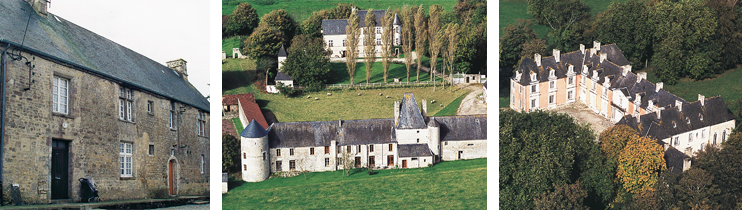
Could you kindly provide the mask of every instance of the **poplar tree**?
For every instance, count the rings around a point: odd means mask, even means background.
[[[447,48],[448,52],[446,53],[448,57],[448,68],[450,75],[451,82],[453,82],[453,80],[452,76],[455,63],[457,46],[458,46],[459,32],[459,25],[457,24],[450,24],[450,26],[446,28],[446,33],[448,37],[449,44]]]
[[[412,29],[413,31],[413,18],[414,12],[412,8],[408,5],[404,5],[402,9],[402,14],[403,12],[402,19],[402,39],[402,47],[405,58],[404,57],[407,74],[407,81],[409,82],[410,69],[412,62],[412,46],[414,43],[413,34]]]
[[[430,55],[430,78],[433,82],[433,74],[436,70],[437,59],[441,49],[442,42],[438,38],[438,33],[440,29],[440,14],[442,11],[442,5],[432,5],[430,9],[430,15],[428,23],[428,30],[430,38],[429,37]]]
[[[420,71],[422,64],[422,56],[425,52],[424,44],[427,38],[427,32],[426,27],[425,14],[424,9],[422,5],[420,5],[417,10],[415,17],[416,46],[415,44],[417,59],[417,74],[416,81],[420,82],[419,81]]]
[[[359,18],[357,9],[353,9],[350,16],[348,20],[348,26],[346,26],[346,43],[347,48],[346,55],[346,64],[350,78],[351,87],[354,83],[354,78],[356,67],[356,59],[358,56],[358,44],[360,35],[359,30]]]
[[[371,70],[374,62],[375,62],[376,45],[376,37],[375,33],[376,19],[375,15],[373,13],[373,9],[369,9],[367,13],[365,18],[364,37],[364,49],[366,72],[366,82],[369,83],[370,78],[371,74]]]
[[[392,51],[393,43],[393,34],[394,36],[393,26],[394,16],[389,8],[385,11],[385,15],[382,19],[382,45],[381,49],[382,51],[381,55],[384,72],[383,76],[384,78],[384,83],[387,83],[388,72],[389,68],[389,63]]]

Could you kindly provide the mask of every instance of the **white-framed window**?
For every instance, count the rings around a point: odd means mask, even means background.
[[[726,138],[726,131],[725,129],[722,133],[721,140],[722,143],[725,142]]]
[[[346,46],[347,40],[343,40],[343,42],[342,46]]]
[[[572,76],[570,77],[568,77],[568,83],[569,85],[573,85],[574,83],[574,78],[576,77]]]
[[[333,40],[328,40],[328,47],[333,47]]]
[[[400,43],[399,38],[395,38],[395,43]]]
[[[69,88],[68,90],[69,84],[69,80],[61,77],[53,76],[53,87],[52,91],[53,97],[53,112],[58,113],[64,114],[68,114],[68,108]]]
[[[381,38],[377,38],[376,41],[376,45],[380,45],[379,46],[383,45],[382,40]]]
[[[201,154],[201,162],[200,167],[201,165],[200,170],[201,174],[204,174],[205,162],[205,158],[204,154]]]
[[[169,122],[169,126],[171,129],[175,129],[177,128],[176,117],[176,104],[175,102],[171,102],[170,111]]]
[[[573,100],[573,90],[572,92],[571,90],[567,92],[567,100]]]
[[[555,89],[556,87],[556,81],[550,81],[549,88],[550,89]]]
[[[532,99],[531,102],[531,108],[536,108],[537,104],[537,99]]]
[[[119,152],[120,160],[120,176],[123,177],[132,177],[132,161],[133,147],[132,143],[125,142],[121,142],[120,145],[120,154]]]
[[[537,91],[537,85],[531,85],[531,91],[532,93],[536,93]]]
[[[382,32],[382,28],[380,27],[376,27],[376,34],[381,34]]]
[[[122,120],[129,121],[133,121],[132,113],[133,105],[133,91],[130,89],[122,87],[120,87],[119,90],[119,118]]]
[[[554,104],[555,102],[555,95],[549,95],[549,104]]]
[[[679,138],[677,135],[674,139],[674,141],[673,145],[677,146],[678,144],[679,146]]]
[[[202,136],[206,136],[207,135],[206,132],[207,128],[206,127],[206,117],[207,117],[205,112],[199,110],[198,121],[198,135]]]
[[[692,142],[693,140],[693,133],[689,133],[689,137],[688,135],[689,139],[689,142]]]

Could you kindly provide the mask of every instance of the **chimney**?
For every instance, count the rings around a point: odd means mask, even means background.
[[[560,62],[560,50],[556,49],[553,49],[553,55],[555,59],[555,62],[558,63]]]
[[[662,108],[661,110],[660,107],[656,107],[656,109],[657,119],[661,119],[661,112]]]
[[[339,123],[339,127],[342,127],[342,122],[341,118],[339,118],[338,123]]]
[[[568,67],[568,74],[574,74],[574,65],[571,65],[571,63]]]
[[[398,101],[394,101],[394,119],[395,125],[397,124],[399,120],[400,110],[400,102]]]
[[[647,76],[647,73],[645,72],[641,72],[637,73],[637,83],[639,83],[643,80],[642,79],[646,80]]]
[[[663,89],[663,84],[664,83],[660,82],[656,84],[656,91],[654,92],[659,92],[659,90]]]
[[[47,11],[49,0],[23,0],[25,1],[31,5],[32,5],[33,9],[38,13],[45,16],[48,14]]]
[[[641,123],[640,119],[641,121],[640,115],[637,114],[635,117],[637,121],[638,124]]]
[[[588,73],[588,69],[587,65],[584,65],[583,63],[582,68],[582,74],[583,74],[587,75]]]
[[[705,104],[705,96],[700,94],[698,94],[698,101],[700,101],[701,105],[704,106]]]
[[[600,51],[600,46],[601,48],[600,42],[596,41],[593,42],[594,47],[592,47],[598,51]]]
[[[585,54],[585,45],[584,44],[580,44],[580,51],[583,53],[581,54]]]
[[[626,66],[622,66],[623,71],[622,74],[624,76],[625,76],[629,73],[627,72],[631,72],[631,67],[632,69],[631,65],[624,65]]]
[[[422,107],[421,114],[423,117],[424,119],[427,115],[427,104],[425,99],[424,99],[421,101],[422,105],[421,103]]]
[[[181,58],[180,59],[169,61],[167,63],[167,67],[172,69],[176,72],[177,72],[180,77],[186,81],[188,81],[187,77],[188,77],[186,65],[187,62]]]
[[[640,105],[641,101],[641,95],[638,93],[636,93],[635,96],[635,105],[638,106]]]
[[[600,63],[602,63],[605,59],[606,61],[607,54],[605,53],[600,53]]]
[[[677,107],[679,112],[682,112],[682,101],[678,100],[675,101],[675,106]]]
[[[591,48],[590,51],[590,57],[591,57],[596,54],[597,54],[597,50],[595,48]]]
[[[537,67],[540,67],[541,65],[541,55],[537,53],[535,54],[534,55],[534,60],[536,63]]]

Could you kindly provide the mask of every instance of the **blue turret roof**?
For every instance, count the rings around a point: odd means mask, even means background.
[[[255,120],[254,120],[249,123],[249,125],[239,134],[243,137],[248,138],[260,138],[264,137],[269,133],[264,129],[263,129],[261,125]]]

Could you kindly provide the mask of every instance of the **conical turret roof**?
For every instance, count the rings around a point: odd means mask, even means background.
[[[397,14],[395,14],[393,25],[401,25],[401,22]]]
[[[285,50],[283,45],[282,45],[278,53],[278,57],[287,57],[287,54]]]
[[[254,120],[249,123],[249,125],[239,134],[243,137],[248,138],[260,138],[265,136],[269,133],[264,129],[263,129],[261,125],[255,120]]]

